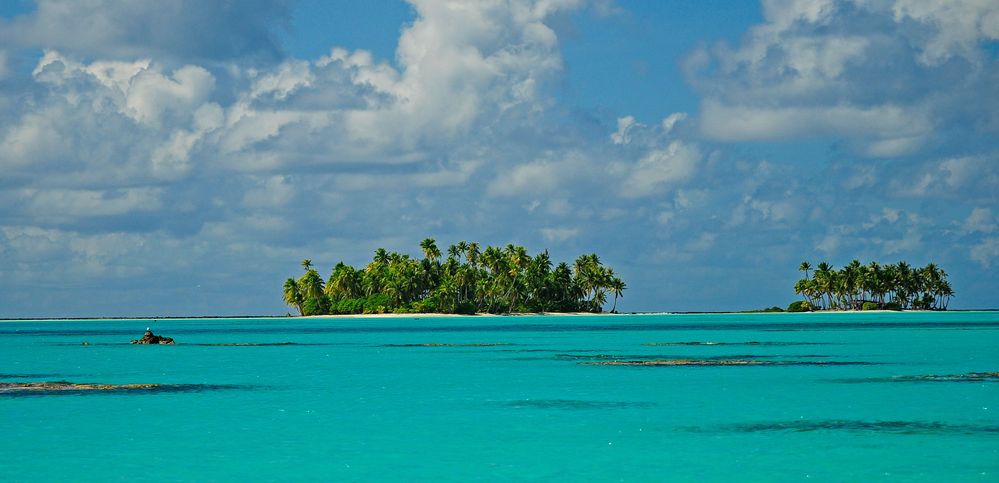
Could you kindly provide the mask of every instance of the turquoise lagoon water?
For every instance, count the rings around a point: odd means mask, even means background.
[[[472,481],[873,481],[999,481],[999,382],[987,379],[938,377],[999,370],[999,313],[957,313],[561,316],[374,319],[283,319],[0,322],[0,382],[61,380],[100,383],[157,383],[171,385],[151,391],[32,395],[0,393],[0,481],[235,481]],[[781,363],[773,365],[652,367],[584,364],[593,361],[668,359],[723,360],[727,358]],[[128,346],[150,324],[156,333],[176,338],[175,346]]]

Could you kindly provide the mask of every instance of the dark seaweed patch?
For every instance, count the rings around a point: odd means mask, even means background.
[[[509,346],[513,344],[507,343],[466,343],[462,344],[444,343],[419,343],[415,344],[386,344],[376,346],[378,347],[390,347],[401,348],[424,347],[486,347]]]
[[[854,361],[813,361],[779,360],[738,359],[644,359],[642,360],[618,360],[584,361],[578,362],[578,364],[591,365],[659,367],[663,366],[738,366],[833,366],[856,365],[879,365],[882,363]]]
[[[991,425],[961,424],[951,424],[939,422],[911,421],[873,421],[851,420],[794,420],[744,424],[736,424],[720,426],[715,429],[698,427],[685,427],[680,429],[696,432],[712,432],[717,431],[743,433],[768,432],[803,432],[826,431],[843,431],[863,433],[879,433],[909,435],[968,434],[999,433],[999,426]]]
[[[568,410],[596,410],[619,409],[648,408],[657,406],[657,403],[651,402],[615,401],[597,401],[562,399],[528,399],[501,403],[507,407],[521,409],[545,409]]]
[[[647,346],[789,346],[812,345],[833,345],[836,343],[822,342],[804,342],[782,341],[759,341],[737,342],[722,342],[700,341],[685,341],[683,342],[652,342],[643,344]]]
[[[41,383],[12,383],[0,382],[0,397],[22,397],[60,395],[133,394],[196,393],[212,391],[257,389],[257,386],[245,385],[215,384],[145,384],[111,385],[79,384],[62,381]],[[38,384],[46,384],[42,387],[30,387]]]
[[[999,372],[971,372],[973,373],[949,375],[925,375],[903,376],[878,377],[864,378],[849,378],[833,379],[829,382],[848,383],[910,383],[933,382],[999,382]]]

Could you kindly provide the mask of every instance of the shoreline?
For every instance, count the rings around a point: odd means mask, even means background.
[[[976,312],[987,313],[999,311],[999,309],[952,309],[944,311],[922,310],[873,310],[863,311],[831,310],[808,312],[779,312],[699,311],[603,313],[577,312],[562,313],[558,312],[493,314],[485,313],[468,314],[420,313],[397,314],[393,313],[375,314],[324,315],[306,316],[268,315],[168,316],[120,316],[98,317],[41,317],[19,318],[0,318],[0,323],[25,322],[103,321],[123,321],[142,320],[146,321],[191,320],[273,319],[306,320],[339,319],[396,319],[451,318],[515,317],[562,316],[568,317],[619,316],[657,316],[670,315],[674,316],[693,315],[771,315],[832,314],[876,314],[893,313],[897,314],[916,313],[971,313]]]

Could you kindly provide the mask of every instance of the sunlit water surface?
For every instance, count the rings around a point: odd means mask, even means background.
[[[132,392],[0,393],[0,481],[219,480],[360,481],[510,481],[533,480],[582,481],[999,481],[999,379],[967,374],[999,371],[999,313],[951,313],[567,316],[364,319],[289,319],[58,321],[0,323],[0,382],[64,381],[113,384],[160,383],[163,388]],[[598,365],[591,362],[668,360],[762,360],[760,365],[676,366]],[[129,346],[150,324],[156,333],[176,338],[175,346]]]

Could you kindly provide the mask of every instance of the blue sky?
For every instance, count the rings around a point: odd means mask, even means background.
[[[748,309],[790,303],[801,260],[937,263],[946,269],[957,293],[952,308],[987,308],[999,306],[999,77],[999,4],[985,0],[940,3],[911,0],[769,0],[765,2],[561,0],[362,2],[303,0],[194,1],[18,0],[0,5],[0,317],[237,314],[284,314],[279,286],[311,257],[324,274],[338,261],[364,265],[377,246],[414,254],[427,235],[443,246],[463,240],[550,250],[558,261],[597,251],[630,285],[619,306],[623,311]]]

